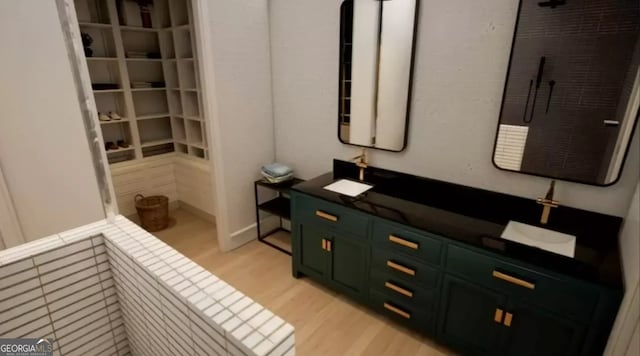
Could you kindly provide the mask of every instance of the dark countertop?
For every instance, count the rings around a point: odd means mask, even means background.
[[[552,209],[548,225],[539,224],[542,207],[533,200],[410,175],[371,167],[367,168],[364,182],[373,184],[374,188],[354,199],[322,188],[338,179],[347,178],[357,180],[358,169],[353,163],[334,160],[334,173],[327,173],[292,187],[297,191],[370,214],[442,236],[536,266],[587,281],[619,289],[623,289],[623,282],[618,243],[618,234],[623,218],[562,206]],[[571,258],[500,238],[509,220],[517,221],[577,236],[575,256]]]

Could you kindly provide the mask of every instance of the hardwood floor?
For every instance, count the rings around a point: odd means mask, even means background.
[[[392,355],[396,356],[413,355],[453,355],[447,349],[426,338],[350,301],[328,289],[305,278],[298,279],[292,278],[290,257],[258,241],[254,241],[231,252],[223,253],[218,248],[215,225],[187,212],[178,210],[171,213],[178,223],[165,230],[154,234],[182,253],[295,326],[296,330],[296,353],[303,356],[326,355]]]

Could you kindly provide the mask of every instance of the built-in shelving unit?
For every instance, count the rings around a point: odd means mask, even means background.
[[[143,27],[138,2],[131,0],[74,0],[81,33],[89,35],[92,41],[85,53],[98,113],[115,112],[123,119],[99,122],[105,142],[125,142],[121,148],[106,150],[109,163],[137,160],[166,153],[175,152],[207,160],[206,121],[202,113],[202,102],[199,79],[199,72],[193,28],[191,5],[190,0],[154,0],[150,2],[151,27]]]

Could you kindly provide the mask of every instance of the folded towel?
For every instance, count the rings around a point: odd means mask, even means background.
[[[270,176],[274,178],[285,176],[286,176],[293,173],[293,170],[289,167],[283,164],[279,163],[271,163],[273,164],[266,165],[262,167],[262,172],[263,172]]]
[[[291,173],[287,175],[279,177],[273,177],[263,172],[261,172],[263,176],[268,182],[273,183],[279,183],[290,180],[294,178],[293,173]]]

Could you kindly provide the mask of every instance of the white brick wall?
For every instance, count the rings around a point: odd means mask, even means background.
[[[0,252],[0,337],[54,337],[56,354],[103,354],[110,355],[131,353],[135,355],[295,355],[294,327],[128,220],[119,215],[113,225],[102,221]]]

